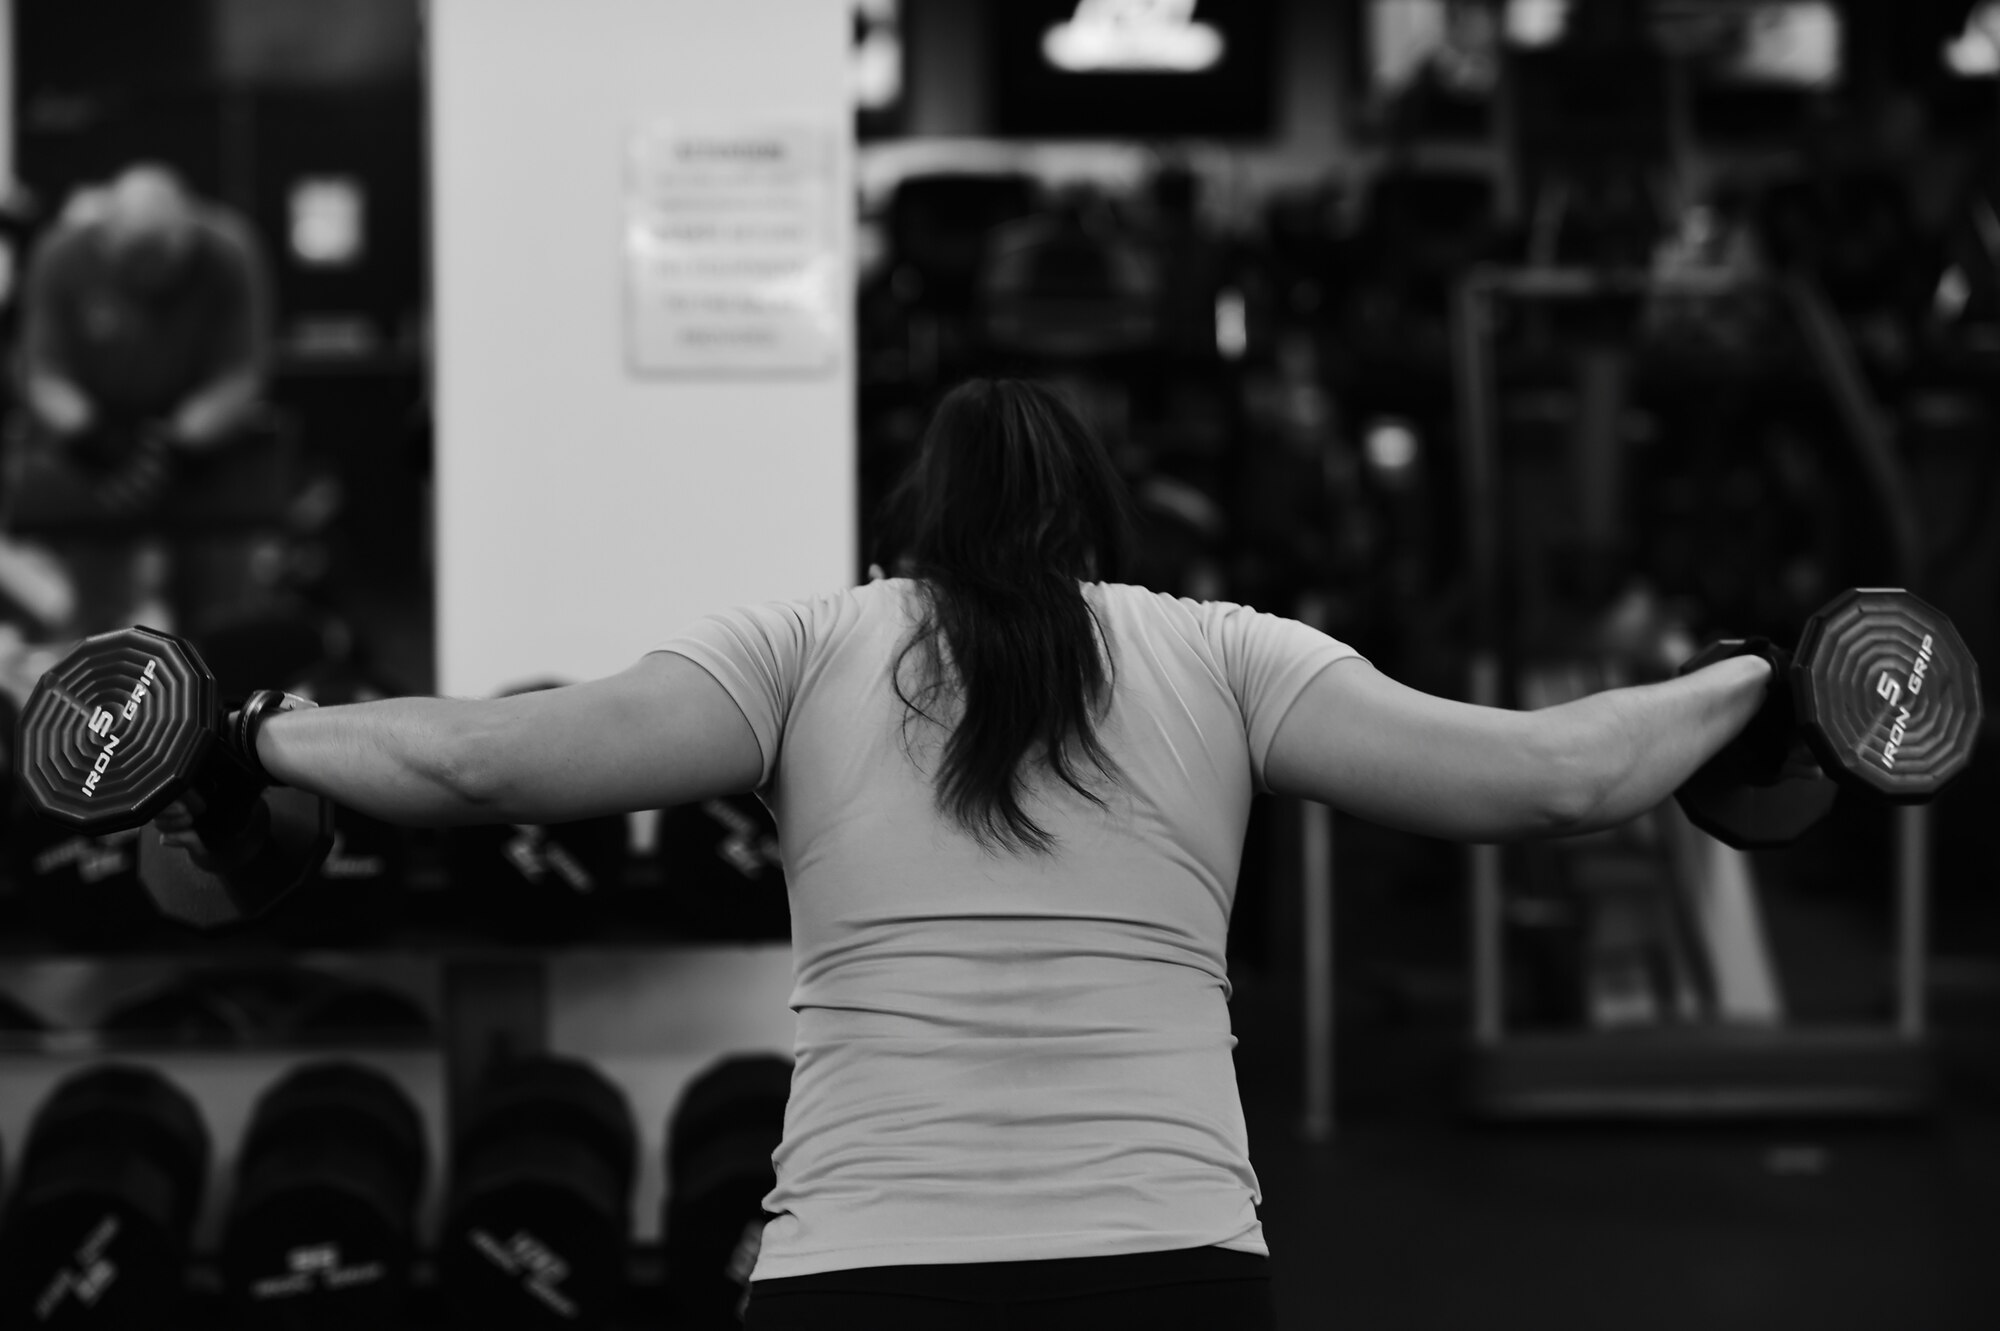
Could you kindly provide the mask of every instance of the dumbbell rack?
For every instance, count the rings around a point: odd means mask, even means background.
[[[410,993],[435,1012],[435,1030],[422,1036],[387,1039],[376,1033],[349,1040],[325,1034],[309,1044],[276,1038],[226,1042],[105,1035],[87,1026],[0,1034],[0,1145],[17,1164],[31,1112],[66,1076],[109,1060],[155,1068],[186,1088],[206,1114],[216,1144],[194,1247],[185,1270],[189,1318],[215,1325],[226,1315],[216,1248],[222,1212],[232,1191],[243,1122],[223,1105],[244,1101],[247,1089],[271,1083],[297,1064],[331,1058],[360,1062],[396,1080],[422,1111],[432,1164],[419,1209],[418,1231],[429,1243],[440,1225],[448,1144],[469,1088],[492,1059],[572,1048],[598,1012],[615,1003],[661,1012],[658,1056],[588,1050],[584,1056],[638,1078],[627,1090],[646,1136],[667,1116],[684,1074],[729,1050],[783,1046],[753,1009],[782,1013],[791,974],[784,943],[727,944],[662,937],[614,944],[599,940],[567,951],[411,934],[368,947],[297,952],[254,941],[198,941],[180,949],[55,954],[0,948],[0,965],[93,970],[101,987],[123,994],[148,988],[192,965],[265,961],[327,966]],[[665,1286],[662,1247],[654,1222],[661,1206],[660,1149],[649,1139],[638,1172],[632,1243],[626,1254],[627,1316],[613,1326],[660,1325]],[[425,1247],[411,1270],[411,1328],[445,1326],[434,1253]],[[636,1001],[616,972],[652,971],[652,987]],[[51,992],[68,988],[58,975]],[[604,986],[578,983],[604,976]]]
[[[1928,809],[1903,805],[1894,811],[1893,1015],[1887,1023],[1813,1027],[1701,1024],[1628,1031],[1508,1029],[1505,1006],[1505,862],[1500,845],[1471,845],[1465,860],[1470,902],[1469,1100],[1474,1113],[1500,1118],[1575,1117],[1655,1118],[1913,1114],[1928,1108],[1933,1092],[1926,1024],[1930,825]],[[1758,284],[1729,274],[1684,273],[1672,276],[1572,269],[1480,267],[1467,274],[1453,294],[1453,367],[1473,623],[1466,696],[1477,705],[1502,706],[1499,387],[1492,346],[1495,306],[1501,300],[1557,302],[1664,297],[1685,300],[1748,296]],[[1792,282],[1770,290],[1794,320],[1854,448],[1895,514],[1889,533],[1903,570],[1914,567],[1917,538],[1900,495],[1882,414],[1871,401],[1844,335],[1815,290]],[[1601,474],[1585,482],[1601,500],[1610,487]]]

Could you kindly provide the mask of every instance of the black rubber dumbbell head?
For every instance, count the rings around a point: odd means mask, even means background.
[[[415,1249],[414,1211],[425,1173],[426,1154],[421,1116],[398,1085],[379,1071],[348,1061],[327,1061],[298,1067],[260,1097],[239,1153],[237,1184],[225,1230],[222,1267],[243,1328],[313,1325],[393,1326],[401,1323]]]
[[[1949,618],[1919,597],[1898,588],[1845,590],[1810,618],[1795,656],[1791,678],[1806,736],[1826,771],[1843,783],[1896,803],[1916,803],[1930,800],[1972,760],[1984,711],[1976,662]]]
[[[189,648],[173,636],[138,626],[88,637],[40,678],[22,711],[17,748],[22,792],[35,812],[89,835],[99,835],[140,826],[157,815],[188,786],[212,747],[217,706],[216,680]]]
[[[24,1146],[19,1175],[0,1234],[0,1325],[152,1328],[171,1324],[182,1294],[190,1231],[206,1177],[210,1142],[198,1110],[183,1092],[150,1068],[107,1063],[74,1075],[58,1086],[37,1111]]]
[[[454,1143],[452,1184],[439,1254],[440,1279],[461,1319],[472,1325],[601,1327],[614,1313],[623,1293],[637,1133],[624,1094],[593,1068],[571,1059],[542,1057],[501,1065],[481,1087]]]
[[[141,627],[88,637],[40,678],[23,712],[18,731],[24,797],[39,814],[92,836],[140,827],[139,879],[158,912],[171,920],[205,930],[238,924],[268,910],[310,877],[333,843],[332,804],[296,790],[266,789],[234,758],[217,750],[221,716],[214,677],[191,646],[172,635]],[[150,821],[187,791],[201,797],[196,828],[208,845],[228,850],[221,858],[168,846]]]

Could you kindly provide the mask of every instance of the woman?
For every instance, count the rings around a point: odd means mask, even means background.
[[[1180,600],[1114,582],[1125,553],[1125,496],[1105,449],[1063,399],[1032,382],[971,381],[942,400],[903,491],[906,578],[705,618],[616,677],[489,702],[405,699],[270,715],[248,742],[271,776],[399,823],[549,822],[756,790],[776,813],[792,902],[798,1061],[746,1320],[751,1327],[999,1327],[1000,1305],[1040,1326],[1271,1327],[1274,1321],[1255,1179],[1233,1075],[1224,943],[1252,793],[1265,788],[1429,835],[1479,842],[1574,833],[1618,822],[1658,803],[1759,710],[1769,667],[1745,656],[1680,679],[1526,714],[1442,701],[1395,684],[1341,643],[1296,622],[1234,606]]]

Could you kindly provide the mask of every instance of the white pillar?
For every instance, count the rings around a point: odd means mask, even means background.
[[[437,438],[438,688],[477,696],[535,677],[589,678],[613,672],[699,614],[747,601],[794,596],[845,585],[854,573],[853,377],[850,324],[852,115],[847,85],[848,9],[823,0],[434,0],[428,6]],[[662,122],[713,127],[808,125],[828,143],[835,320],[826,366],[812,371],[664,375],[635,372],[628,328],[627,214],[633,132]]]

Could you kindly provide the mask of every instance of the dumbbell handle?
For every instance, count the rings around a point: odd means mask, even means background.
[[[1685,675],[1734,656],[1757,656],[1772,667],[1763,703],[1738,736],[1709,762],[1729,766],[1736,776],[1760,785],[1775,781],[1799,741],[1795,698],[1789,678],[1793,653],[1764,637],[1722,639],[1709,644],[1679,667],[1677,674]]]
[[[200,797],[201,811],[194,816],[191,828],[210,858],[220,863],[246,856],[268,825],[268,816],[260,796],[267,783],[258,778],[222,742],[216,742],[190,784],[190,790]]]
[[[275,689],[262,689],[251,694],[241,707],[226,717],[220,732],[221,738],[232,754],[266,786],[281,784],[265,769],[257,748],[258,736],[264,722],[273,714],[317,706],[307,699]]]
[[[191,789],[202,798],[203,810],[192,819],[191,828],[209,857],[221,864],[249,857],[268,831],[269,811],[261,797],[264,790],[276,784],[257,756],[256,741],[263,722],[275,713],[313,706],[309,701],[278,690],[268,689],[255,691],[240,708],[225,713],[216,724],[214,742],[191,783]]]

